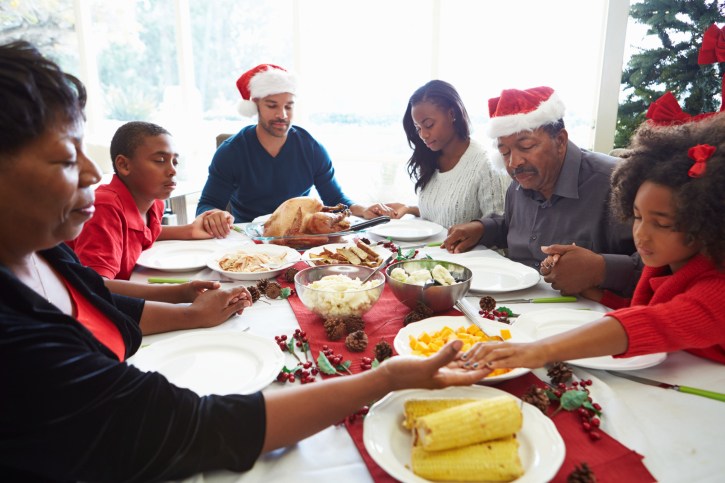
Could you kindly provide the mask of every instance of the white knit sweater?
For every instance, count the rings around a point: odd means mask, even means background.
[[[418,202],[421,217],[446,227],[475,220],[491,213],[503,214],[505,190],[512,181],[508,174],[491,166],[483,146],[471,139],[469,146],[453,169],[443,173],[437,170],[423,190],[419,191]]]

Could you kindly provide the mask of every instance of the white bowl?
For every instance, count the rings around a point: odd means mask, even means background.
[[[274,245],[246,245],[236,250],[227,250],[215,253],[208,261],[207,266],[211,269],[230,279],[239,280],[257,280],[271,278],[276,276],[300,260],[301,256],[297,251],[286,246]],[[269,268],[256,271],[230,271],[222,269],[219,264],[219,260],[226,255],[233,254],[240,251],[251,254],[266,254],[272,256],[284,256],[284,261],[282,264],[270,266]]]

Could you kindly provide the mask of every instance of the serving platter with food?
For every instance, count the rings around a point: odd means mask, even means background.
[[[371,407],[363,423],[363,441],[366,449],[375,462],[397,480],[409,482],[452,481],[500,481],[533,482],[550,481],[556,474],[564,460],[566,449],[562,438],[552,421],[538,409],[501,390],[484,386],[467,386],[435,390],[413,389],[390,393]]]
[[[391,251],[379,244],[369,244],[357,238],[347,243],[340,243],[328,244],[312,248],[308,250],[302,255],[302,259],[315,266],[341,264],[347,264],[363,266],[375,268],[391,255]]]
[[[401,355],[411,355],[419,357],[427,357],[435,353],[446,343],[455,338],[460,339],[464,342],[464,351],[477,342],[485,342],[496,343],[504,340],[514,342],[529,342],[533,340],[529,335],[513,326],[487,319],[479,319],[480,329],[464,317],[456,316],[434,316],[407,325],[400,330],[394,339],[393,345],[397,353]],[[501,381],[518,377],[531,371],[526,368],[518,368],[510,370],[503,370],[493,373],[481,381],[485,383],[496,383]]]
[[[324,206],[320,200],[312,197],[296,197],[288,200],[281,204],[264,223],[251,223],[245,227],[245,233],[254,240],[262,243],[282,245],[298,249],[306,249],[330,243],[339,243],[347,241],[351,236],[360,231],[390,221],[389,217],[383,216],[352,225],[350,218],[351,214],[346,205],[342,204],[332,207]]]
[[[234,251],[230,250],[217,252],[206,262],[209,268],[231,279],[238,280],[256,280],[274,277],[300,260],[301,256],[298,251],[285,246],[273,245],[247,245]]]

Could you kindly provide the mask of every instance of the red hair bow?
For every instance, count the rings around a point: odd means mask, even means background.
[[[706,162],[717,149],[713,146],[705,144],[701,144],[690,148],[688,151],[688,156],[695,161],[695,162],[688,171],[688,175],[693,178],[698,178],[704,175],[706,167]]]
[[[716,24],[712,24],[706,31],[704,35],[702,45],[698,57],[698,64],[709,64],[721,62],[725,62],[725,27],[719,29]]]
[[[646,114],[646,118],[656,125],[662,125],[681,124],[691,121],[691,116],[683,111],[674,95],[668,91],[650,105]]]
[[[698,57],[698,65],[725,62],[725,27],[719,29],[716,24],[712,24],[706,31],[704,35],[702,45]],[[725,95],[725,76],[723,76],[722,84],[722,91]],[[725,99],[724,98],[719,111],[725,110]]]

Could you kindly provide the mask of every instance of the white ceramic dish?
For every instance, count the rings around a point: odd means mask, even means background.
[[[467,327],[473,324],[467,318],[459,316],[439,316],[427,318],[417,322],[411,323],[401,329],[394,339],[393,344],[397,353],[403,355],[411,355],[413,351],[410,347],[409,336],[417,337],[424,331],[431,335],[447,326],[454,330],[462,326]],[[529,342],[534,340],[525,333],[509,325],[487,319],[479,318],[480,323],[484,331],[490,336],[499,336],[502,329],[508,329],[511,333],[510,342]],[[529,372],[528,368],[517,368],[503,374],[484,378],[481,382],[491,384],[521,376]]]
[[[313,254],[318,254],[322,252],[326,249],[334,253],[339,248],[355,246],[355,243],[332,243],[309,249],[303,253],[301,259],[308,262],[309,265],[313,266],[317,266],[316,260],[310,256]],[[376,252],[382,261],[383,261],[393,253],[382,245],[372,244],[368,247]],[[321,263],[318,265],[329,265],[326,263]]]
[[[470,291],[476,293],[484,294],[503,293],[525,289],[536,285],[540,279],[539,272],[532,268],[512,260],[487,257],[475,257],[471,256],[463,258],[449,258],[453,261],[469,268],[473,273]],[[444,255],[441,259],[449,259]]]
[[[414,398],[489,398],[504,395],[515,398],[508,393],[494,388],[483,386],[466,386],[435,390],[414,389],[391,393],[373,405],[364,420],[363,441],[366,449],[375,462],[394,478],[405,482],[424,483],[430,481],[415,475],[411,470],[410,451],[412,444],[412,434],[402,426],[404,404],[407,399]],[[516,434],[520,444],[519,455],[525,471],[524,475],[515,481],[519,483],[537,483],[549,481],[555,476],[563,462],[566,449],[562,438],[552,421],[538,409],[526,403],[522,403],[523,419],[523,428]]]
[[[284,364],[284,355],[273,341],[268,338],[244,332],[214,331],[212,332],[197,332],[181,335],[154,343],[139,350],[128,362],[145,371],[153,371],[161,373],[177,386],[191,389],[200,395],[219,394],[249,394],[262,389],[275,379]]]
[[[584,324],[601,318],[604,314],[596,311],[561,308],[556,308],[529,312],[518,317],[515,322],[515,328],[525,333],[533,339],[537,340],[571,330]],[[606,356],[567,361],[574,365],[592,369],[625,371],[642,369],[658,365],[666,359],[666,352],[626,358],[617,358]]]
[[[207,266],[211,269],[233,280],[257,280],[275,277],[301,259],[299,252],[289,247],[278,245],[258,245],[250,244],[235,250],[230,249],[217,252],[207,259]],[[234,253],[239,250],[241,250],[247,253],[264,254],[275,256],[285,256],[284,263],[274,266],[268,270],[252,272],[247,272],[227,271],[222,269],[219,264],[219,259],[225,255]]]
[[[142,267],[171,272],[189,271],[206,267],[209,256],[219,250],[220,245],[213,240],[175,241],[157,241],[149,248],[141,253],[136,264]]]
[[[413,241],[422,240],[438,234],[444,231],[445,227],[429,221],[416,219],[412,220],[402,220],[392,220],[385,224],[370,228],[368,231],[373,234],[382,237],[402,241]]]

